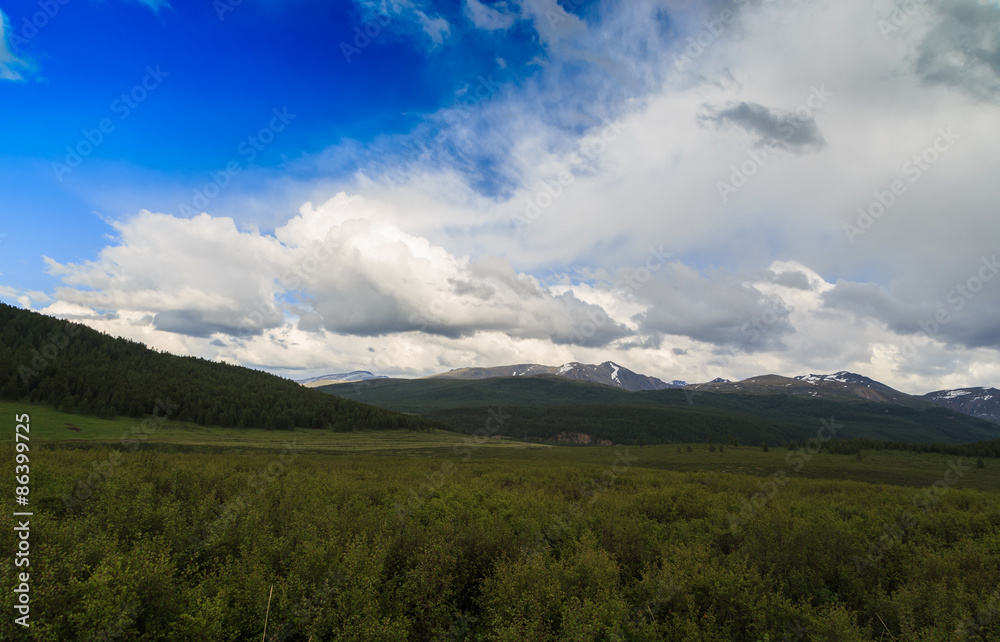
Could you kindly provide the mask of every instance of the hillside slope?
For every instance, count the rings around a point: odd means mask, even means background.
[[[382,380],[320,387],[321,391],[395,410],[417,413],[444,423],[459,431],[472,432],[481,428],[492,410],[501,409],[512,417],[497,433],[520,438],[556,439],[560,434],[586,433],[593,439],[629,444],[641,438],[647,441],[729,441],[734,439],[743,444],[776,443],[815,437],[823,419],[845,425],[836,438],[875,439],[917,443],[967,443],[1000,438],[1000,426],[925,402],[914,406],[866,401],[852,395],[829,398],[784,394],[718,393],[676,389],[632,392],[595,384],[563,380],[554,376],[516,377],[476,380],[423,379],[419,380]]]
[[[738,382],[720,381],[687,385],[687,389],[707,392],[753,394],[777,394],[806,396],[816,398],[848,400],[862,400],[896,404],[917,408],[930,408],[933,404],[927,400],[906,394],[862,375],[846,372],[840,372],[830,375],[805,375],[792,378],[772,374],[753,377]]]
[[[14,401],[21,400],[48,404],[62,410],[106,417],[169,414],[172,418],[208,426],[288,429],[293,427],[347,430],[404,428],[423,429],[434,426],[429,421],[321,393],[268,373],[192,357],[180,357],[154,351],[137,342],[112,337],[82,325],[0,304],[0,398]]]
[[[1000,422],[1000,389],[977,387],[952,390],[944,390],[927,393],[923,398],[955,411],[995,422]]]

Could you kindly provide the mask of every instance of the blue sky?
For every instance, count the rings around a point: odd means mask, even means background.
[[[92,2],[74,0],[64,5],[38,29],[30,22],[42,9],[39,3],[6,2],[0,8],[8,17],[10,50],[29,65],[25,82],[0,84],[0,118],[14,125],[0,131],[0,189],[5,195],[5,232],[18,241],[0,267],[25,288],[44,289],[54,284],[42,269],[41,254],[77,261],[93,256],[105,244],[106,218],[120,218],[143,208],[178,214],[179,196],[200,187],[232,159],[247,167],[273,169],[346,139],[364,143],[380,136],[410,131],[426,115],[454,100],[455,91],[483,73],[495,82],[514,83],[536,70],[528,63],[543,52],[535,36],[524,29],[513,29],[488,38],[455,30],[446,46],[435,46],[424,33],[413,33],[395,21],[378,18],[349,2],[239,3],[175,2],[153,11],[146,3],[115,0]],[[238,146],[268,125],[274,108],[294,114],[294,122],[250,161]],[[103,118],[115,125],[79,166],[61,174],[54,164],[65,163],[71,149],[86,143],[86,131],[97,131]],[[147,68],[163,71],[162,79],[132,107],[123,99],[148,76]],[[356,51],[357,27],[377,34],[372,44]],[[462,24],[458,3],[441,11]],[[59,228],[56,238],[35,232]],[[355,169],[349,161],[339,168],[343,173]]]
[[[854,370],[909,390],[998,383],[1000,280],[986,279],[1000,234],[994,208],[1000,193],[988,168],[997,167],[1000,9],[970,0],[931,0],[904,14],[890,0],[702,0],[451,0],[253,1],[38,0],[0,3],[4,20],[0,55],[0,254],[0,300],[84,323],[170,351],[260,367],[292,378],[357,369],[413,377],[462,366],[609,360],[668,380]]]

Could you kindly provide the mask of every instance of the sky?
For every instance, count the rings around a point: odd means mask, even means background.
[[[165,351],[254,367],[292,378],[358,370],[411,378],[468,366],[608,361],[669,381],[854,371],[914,394],[966,386],[1000,386],[1000,180],[1000,3],[983,0],[630,0],[326,0],[37,0],[0,3],[0,301],[73,321]]]

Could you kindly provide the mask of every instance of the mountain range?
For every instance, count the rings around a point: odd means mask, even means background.
[[[353,371],[348,373],[330,374],[295,381],[306,387],[317,387],[330,384],[354,382],[376,379],[385,379],[389,377],[379,375],[375,375],[368,371]]]
[[[655,377],[636,373],[611,361],[595,365],[572,362],[557,366],[548,366],[536,364],[524,364],[509,366],[465,368],[452,370],[432,377],[439,378],[469,380],[516,376],[524,376],[528,377],[546,375],[556,376],[571,380],[601,384],[624,389],[631,392],[685,387],[687,382],[679,381],[665,382]]]
[[[455,369],[423,379],[474,381],[510,377],[553,377],[608,386],[631,392],[683,389],[696,393],[730,393],[768,395],[789,395],[841,401],[859,400],[904,406],[919,409],[941,406],[960,413],[1000,423],[1000,391],[995,388],[967,388],[955,390],[941,390],[917,396],[904,393],[863,375],[842,371],[831,374],[812,374],[789,377],[772,374],[757,376],[734,382],[721,378],[705,383],[690,384],[679,380],[667,382],[655,377],[637,373],[610,360],[597,365],[572,362],[557,366],[526,364],[490,367],[474,367]],[[329,375],[299,382],[312,388],[336,383],[380,379],[368,371],[357,371],[342,375]]]
[[[919,408],[929,407],[933,402],[906,394],[862,375],[842,371],[831,375],[802,375],[792,378],[772,374],[753,377],[741,381],[733,382],[723,381],[688,385],[687,389],[722,393],[733,392],[748,394],[782,394],[807,396],[815,398],[836,399],[860,399],[871,401],[896,404]]]
[[[1000,390],[993,388],[975,387],[951,390],[943,390],[925,394],[923,398],[955,411],[996,422],[1000,422]]]

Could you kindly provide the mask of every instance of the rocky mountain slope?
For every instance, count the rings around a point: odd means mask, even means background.
[[[429,378],[473,380],[506,377],[558,376],[566,379],[607,385],[631,391],[657,390],[682,387],[687,384],[682,381],[665,382],[655,377],[639,374],[611,361],[595,365],[572,362],[558,366],[549,366],[537,364],[526,364],[481,368],[462,368],[435,375]]]
[[[955,411],[991,421],[1000,422],[1000,390],[994,388],[975,387],[951,390],[942,390],[929,393],[921,397]]]
[[[361,381],[375,379],[386,379],[387,377],[379,375],[375,375],[367,371],[353,371],[348,373],[330,374],[301,380],[297,380],[297,383],[310,388],[326,385]]]
[[[735,382],[720,381],[688,385],[687,389],[709,392],[728,392],[748,394],[779,394],[800,395],[818,398],[842,400],[857,399],[903,405],[918,408],[923,408],[929,405],[929,401],[899,391],[862,375],[843,371],[828,375],[803,375],[792,378],[776,375],[764,375]]]

